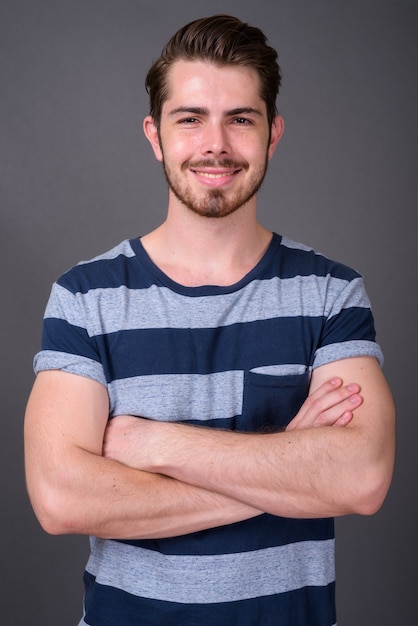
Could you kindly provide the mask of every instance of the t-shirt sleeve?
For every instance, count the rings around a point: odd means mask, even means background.
[[[101,361],[101,357],[94,338],[88,331],[88,312],[77,294],[72,292],[58,283],[54,283],[44,316],[41,349],[34,359],[34,369],[35,373],[45,370],[60,370],[90,378],[106,386],[106,379]]]
[[[358,276],[347,282],[341,290],[336,292],[332,290],[328,294],[325,313],[326,317],[319,348],[315,351],[313,368],[332,362],[346,358],[361,356],[371,356],[376,358],[382,367],[383,363],[383,355],[380,347],[376,342],[376,335],[373,315],[362,277]]]

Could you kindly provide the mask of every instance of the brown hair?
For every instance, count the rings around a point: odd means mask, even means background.
[[[217,15],[196,20],[184,26],[174,35],[163,49],[161,55],[153,64],[148,72],[145,82],[150,104],[150,114],[159,128],[163,103],[169,97],[167,75],[172,64],[178,60],[205,60],[220,66],[229,65],[237,65],[250,67],[257,71],[260,79],[260,96],[266,104],[269,125],[271,125],[277,112],[276,101],[281,81],[281,74],[276,50],[269,46],[265,35],[259,28],[251,26],[234,17],[226,15]]]

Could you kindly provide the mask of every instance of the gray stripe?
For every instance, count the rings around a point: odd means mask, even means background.
[[[314,251],[314,249],[313,248],[301,243],[295,241],[285,236],[283,236],[280,244],[287,248],[300,250],[310,252],[315,252],[315,254],[319,256],[321,256],[320,254]]]
[[[307,586],[325,586],[334,581],[334,540],[306,542],[242,553],[203,556],[165,555],[161,553],[111,541],[92,539],[95,549],[87,565],[87,571],[96,577],[98,583],[118,588],[134,595],[159,600],[183,603],[208,603],[229,602],[288,592]]]
[[[88,322],[88,331],[91,336],[130,329],[177,328],[212,328],[279,317],[312,316],[329,316],[336,300],[343,291],[345,300],[349,295],[349,306],[369,307],[369,302],[362,285],[362,279],[356,279],[348,285],[344,280],[317,276],[299,277],[284,280],[277,278],[261,281],[254,281],[238,292],[210,297],[191,297],[176,293],[165,287],[152,286],[147,289],[129,289],[125,287],[92,290],[86,294],[80,294],[76,297],[58,284],[54,286],[54,292],[49,301],[45,316],[66,319],[70,324],[80,325],[80,312]],[[104,309],[107,313],[105,320],[101,313]]]
[[[108,251],[93,258],[86,261],[82,261],[77,264],[80,265],[91,263],[100,260],[111,260],[121,255],[129,257],[137,256],[133,250],[129,240],[124,240],[116,246]]]
[[[60,370],[93,379],[106,387],[107,383],[101,364],[91,359],[82,356],[61,352],[44,350],[35,355],[34,362],[34,369],[35,373],[44,370]]]
[[[164,421],[197,420],[205,421],[209,419],[230,418],[242,414],[243,371],[227,371],[206,375],[194,375],[190,374],[143,376],[114,381],[108,386],[110,398],[112,415],[129,414],[156,419],[164,419]]]
[[[319,349],[316,354],[313,365],[315,368],[325,364],[352,357],[363,356],[371,356],[376,358],[382,368],[384,360],[383,354],[378,344],[371,341],[363,340],[354,340],[343,342],[330,344]]]
[[[268,375],[273,376],[290,376],[301,375],[305,373],[309,370],[306,365],[302,364],[297,364],[294,363],[290,364],[279,364],[269,365],[252,368],[249,372]]]

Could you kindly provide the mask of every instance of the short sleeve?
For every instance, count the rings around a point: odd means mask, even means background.
[[[320,346],[315,353],[313,367],[317,367],[341,359],[359,356],[374,356],[383,366],[383,355],[380,347],[376,342],[376,334],[373,316],[362,276],[357,277],[345,283],[344,288],[336,294],[332,293],[332,298],[328,297],[326,305],[326,317],[322,333]]]
[[[56,282],[52,288],[44,316],[43,325],[41,351],[34,357],[34,367],[35,373],[45,370],[60,370],[94,379],[101,384],[106,385],[106,380],[99,352],[94,338],[88,333],[88,315],[77,294],[72,292]]]

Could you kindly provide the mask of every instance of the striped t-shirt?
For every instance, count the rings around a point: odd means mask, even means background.
[[[139,239],[125,241],[104,255],[76,266],[55,282],[45,314],[42,349],[35,357],[35,371],[58,369],[92,378],[108,388],[111,415],[130,414],[157,420],[183,422],[211,427],[251,432],[283,429],[297,412],[307,395],[312,368],[348,357],[367,355],[383,360],[375,338],[373,318],[361,275],[353,270],[332,261],[306,247],[275,234],[268,249],[256,267],[234,286],[185,287],[171,280],[150,260]],[[79,625],[102,626],[307,626],[333,626],[335,622],[334,530],[332,519],[291,519],[265,514],[249,520],[174,538],[126,541],[91,538],[91,554],[85,570],[85,613]]]

